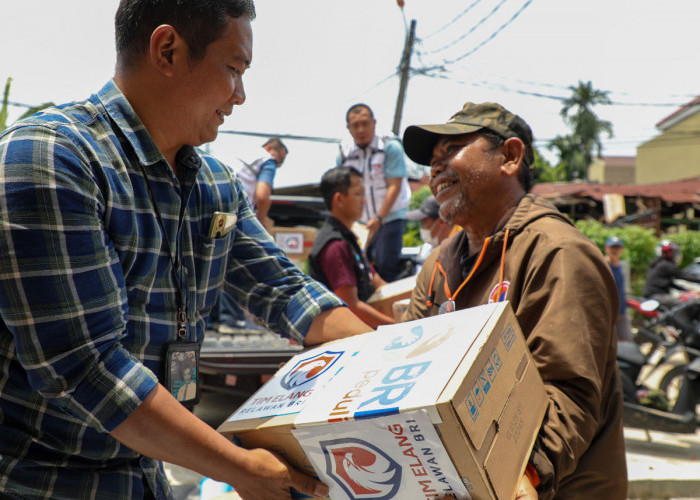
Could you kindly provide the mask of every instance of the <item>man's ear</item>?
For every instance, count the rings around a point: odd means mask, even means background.
[[[342,193],[338,191],[336,191],[333,195],[331,206],[334,208],[341,207],[344,201],[344,198]]]
[[[166,76],[170,76],[174,75],[176,63],[183,57],[187,57],[186,46],[184,41],[173,27],[169,25],[159,25],[153,32],[150,40],[149,53],[151,62],[160,72]]]
[[[517,175],[519,169],[523,162],[526,149],[522,140],[516,137],[506,139],[503,145],[504,163],[501,168],[506,175]]]

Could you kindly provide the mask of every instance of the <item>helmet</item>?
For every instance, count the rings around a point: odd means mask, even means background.
[[[670,260],[674,261],[677,265],[681,263],[682,257],[682,253],[680,248],[678,244],[667,239],[663,239],[656,247],[655,250],[657,257],[663,257]]]

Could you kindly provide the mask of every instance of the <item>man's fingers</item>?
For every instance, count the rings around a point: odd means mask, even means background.
[[[329,495],[329,488],[322,482],[307,475],[290,468],[291,484],[296,490],[303,494],[315,497],[324,497]]]

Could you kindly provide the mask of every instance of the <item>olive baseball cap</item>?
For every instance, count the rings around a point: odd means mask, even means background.
[[[533,141],[532,132],[528,124],[520,117],[512,113],[497,103],[475,103],[467,102],[460,111],[454,114],[447,123],[434,125],[413,125],[406,128],[403,137],[404,149],[408,157],[417,164],[430,165],[433,149],[441,136],[471,133],[486,128],[506,138],[516,137],[521,139],[526,146],[525,163],[530,167],[534,164]]]

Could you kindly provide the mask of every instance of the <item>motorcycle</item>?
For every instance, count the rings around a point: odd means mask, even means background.
[[[694,433],[698,426],[698,403],[700,403],[700,301],[692,301],[675,307],[658,315],[654,320],[659,325],[673,329],[678,333],[676,338],[657,338],[657,343],[651,352],[645,354],[640,348],[638,342],[619,342],[617,358],[623,385],[624,403],[623,421],[625,426],[657,431],[684,433]],[[651,379],[650,375],[662,370],[662,375],[656,387],[646,382]]]

